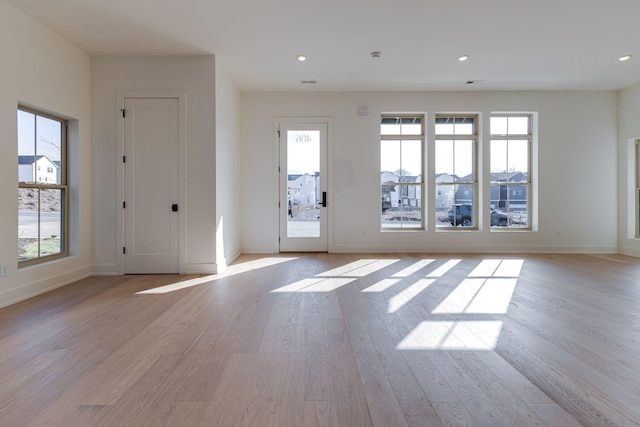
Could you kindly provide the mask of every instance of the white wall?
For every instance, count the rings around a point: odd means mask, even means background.
[[[0,55],[2,59],[0,86],[0,126],[3,136],[0,146],[0,181],[6,184],[0,187],[0,198],[4,201],[0,206],[0,264],[8,266],[8,276],[0,279],[0,307],[89,275],[91,266],[91,168],[90,71],[90,56],[48,30],[3,0],[0,0],[0,26],[5,37],[0,37]],[[71,228],[70,257],[47,263],[17,270],[17,231],[18,225],[17,198],[17,110],[18,102],[71,119],[70,132],[69,162],[71,167],[69,181],[71,191],[70,204]]]
[[[277,142],[274,135],[274,117],[330,117],[333,123],[329,135],[331,175],[333,186],[330,190],[330,251],[340,252],[411,251],[448,251],[617,253],[617,143],[616,92],[544,92],[323,93],[242,93],[242,233],[242,252],[277,252]],[[487,214],[481,219],[481,230],[436,232],[427,206],[428,230],[421,232],[380,232],[379,157],[379,117],[382,112],[416,112],[428,114],[428,120],[437,112],[476,112],[481,114],[480,172],[489,170],[488,118],[491,111],[538,112],[537,174],[537,232],[490,232]],[[432,172],[427,172],[427,203],[433,204],[434,177]],[[357,116],[359,106],[368,106],[368,117]],[[489,184],[485,179],[481,187],[486,199],[489,194]],[[428,143],[427,160],[433,157],[433,145]]]
[[[634,149],[633,140],[640,138],[640,84],[619,92],[618,103],[618,154],[619,208],[618,215],[619,253],[640,257],[640,239],[635,238],[635,167]]]
[[[218,272],[222,272],[240,253],[240,202],[238,197],[240,189],[240,152],[239,148],[240,140],[240,94],[230,77],[221,65],[217,62],[216,67],[215,89],[216,99],[216,184],[217,264]]]
[[[216,269],[215,130],[215,60],[213,56],[181,56],[177,57],[145,56],[94,56],[92,60],[92,103],[94,162],[94,272],[98,274],[117,274],[117,218],[122,214],[121,201],[116,200],[116,174],[118,170],[116,122],[121,116],[116,100],[119,93],[130,91],[161,92],[184,92],[186,96],[186,159],[183,171],[186,193],[186,206],[181,206],[181,215],[185,215],[185,252],[180,255],[184,261],[181,267],[183,273],[215,273]]]

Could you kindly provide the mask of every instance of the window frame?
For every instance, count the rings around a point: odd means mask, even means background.
[[[489,194],[491,195],[491,190],[494,185],[506,186],[507,200],[508,205],[510,206],[509,199],[511,192],[511,187],[526,187],[527,191],[526,227],[516,226],[511,222],[511,212],[506,212],[509,217],[506,226],[489,227],[492,232],[532,231],[533,183],[533,152],[534,130],[534,117],[533,113],[491,113],[490,118],[499,117],[526,117],[528,121],[526,134],[493,134],[490,125],[489,128],[490,140],[489,144],[490,160],[491,158],[491,150],[493,147],[493,141],[503,141],[516,140],[527,141],[527,182],[507,182],[490,180]],[[489,169],[490,177],[493,172],[490,164]],[[509,145],[507,142],[507,153]],[[490,205],[492,200],[489,200]]]
[[[479,184],[478,167],[479,145],[479,135],[480,115],[477,113],[436,113],[433,121],[435,139],[434,140],[434,153],[437,152],[437,144],[438,140],[449,141],[472,141],[472,171],[471,176],[474,178],[470,181],[463,181],[441,182],[435,184],[434,198],[438,196],[438,192],[441,186],[453,186],[455,195],[457,186],[469,186],[473,187],[473,200],[474,202],[472,212],[473,217],[471,226],[461,226],[448,224],[435,226],[436,231],[473,231],[479,229],[478,220],[478,206]],[[442,119],[451,119],[468,118],[473,119],[473,132],[470,134],[441,134],[437,133],[437,120]],[[437,154],[435,154],[434,172],[433,177],[437,176],[438,165],[437,164]],[[434,199],[434,206],[438,204]],[[454,199],[454,204],[458,204],[456,200]]]
[[[640,138],[634,140],[635,169],[635,209],[635,238],[640,240]]]
[[[380,126],[385,119],[389,119],[420,118],[420,134],[382,134],[381,128],[379,130],[380,144],[384,141],[413,141],[420,141],[421,155],[421,159],[420,182],[402,182],[402,177],[400,177],[400,181],[380,183],[379,193],[382,197],[383,190],[383,186],[394,186],[399,188],[400,197],[402,200],[403,188],[407,187],[407,194],[410,186],[417,187],[414,194],[420,194],[421,205],[420,208],[420,227],[403,227],[402,220],[399,227],[383,227],[382,222],[382,211],[380,215],[380,232],[408,232],[423,231],[426,229],[425,220],[425,205],[424,201],[425,187],[425,164],[424,160],[426,135],[425,114],[397,113],[385,113],[380,115]],[[404,204],[401,204],[401,218],[402,215]],[[380,173],[386,172],[380,167]],[[379,164],[381,167],[381,160]],[[400,167],[402,170],[402,163]]]
[[[68,129],[69,121],[61,116],[19,104],[16,111],[18,115],[20,111],[32,114],[36,117],[42,117],[60,123],[60,143],[61,147],[60,160],[60,183],[55,184],[44,182],[25,182],[21,181],[18,175],[18,192],[22,189],[35,189],[39,192],[43,190],[59,190],[61,194],[60,211],[60,252],[47,255],[40,255],[41,250],[40,245],[42,241],[40,219],[41,210],[39,198],[37,211],[38,217],[38,257],[20,260],[18,256],[18,268],[39,264],[69,256],[69,211],[70,200],[68,178],[68,156],[69,134]],[[38,133],[34,133],[34,145],[37,143],[35,136]],[[38,155],[36,150],[34,158]]]

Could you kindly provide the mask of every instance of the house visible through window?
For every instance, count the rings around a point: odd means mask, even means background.
[[[423,206],[422,202],[423,182],[424,117],[420,115],[382,115],[381,120],[380,135],[380,143],[381,167],[380,171],[381,185],[381,230],[398,229],[423,229]]]
[[[19,106],[17,114],[18,134],[18,214],[19,219],[18,230],[18,258],[20,266],[65,255],[67,254],[67,220],[68,192],[66,170],[67,128],[65,119]]]
[[[490,200],[492,211],[492,227],[511,229],[530,229],[531,196],[532,192],[531,149],[533,134],[531,115],[506,114],[493,114],[490,120],[491,145],[490,152],[491,193]]]
[[[460,226],[469,229],[477,228],[477,186],[476,158],[478,137],[477,124],[477,115],[451,115],[437,114],[435,120],[435,167],[436,195],[435,205],[436,229],[446,229]]]

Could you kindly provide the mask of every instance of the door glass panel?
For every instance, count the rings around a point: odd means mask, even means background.
[[[321,202],[320,183],[320,130],[288,130],[287,135],[287,203],[288,207],[287,224],[287,237],[320,237],[320,219],[319,202]]]

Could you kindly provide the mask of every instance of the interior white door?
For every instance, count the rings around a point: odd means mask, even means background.
[[[124,270],[126,274],[179,273],[179,163],[179,100],[172,98],[125,98],[124,145],[124,201],[123,205],[124,217]]]
[[[280,252],[324,252],[328,251],[327,178],[327,123],[299,123],[279,123],[280,142]]]

